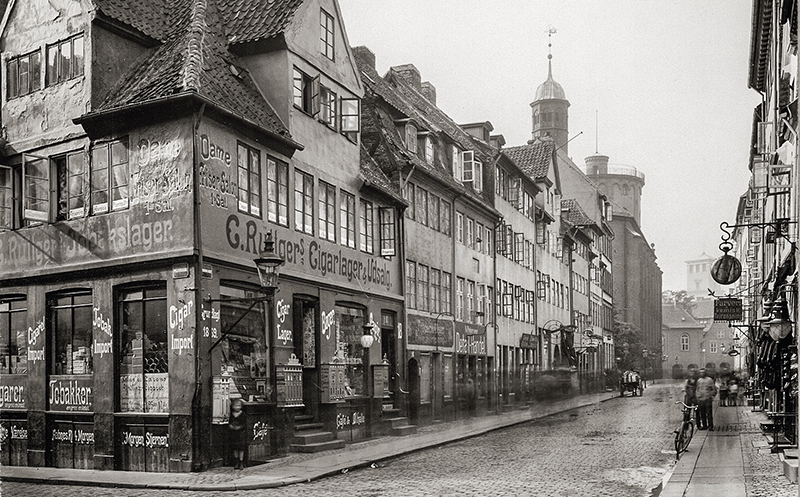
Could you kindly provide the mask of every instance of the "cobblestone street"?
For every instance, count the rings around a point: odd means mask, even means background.
[[[375,468],[351,470],[344,474],[304,484],[270,490],[240,491],[236,495],[294,496],[300,492],[310,496],[346,495],[363,496],[452,496],[459,495],[482,496],[514,495],[551,496],[588,496],[641,497],[660,480],[673,463],[672,431],[679,422],[680,412],[674,404],[680,389],[676,384],[656,384],[646,389],[643,397],[615,398],[609,401],[570,411],[488,434],[376,464]],[[156,495],[170,497],[210,496],[208,492],[90,488],[86,487],[34,485],[4,482],[2,496],[62,497],[103,495],[125,497]]]

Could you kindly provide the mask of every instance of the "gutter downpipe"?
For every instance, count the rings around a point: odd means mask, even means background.
[[[200,227],[200,204],[198,175],[197,134],[205,109],[205,103],[203,103],[195,118],[192,131],[193,201],[193,220],[194,240],[197,256],[197,264],[195,268],[195,295],[200,309],[196,316],[196,335],[194,351],[195,355],[195,388],[192,400],[192,423],[193,471],[202,471],[209,464],[202,448],[202,441],[201,433],[205,424],[202,418],[203,409],[202,394],[202,377],[204,356],[201,359],[200,332],[203,328],[204,319],[202,278],[203,256],[202,234]]]

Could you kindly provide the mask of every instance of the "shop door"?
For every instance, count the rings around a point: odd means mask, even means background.
[[[420,375],[418,361],[413,358],[408,361],[408,375],[409,397],[409,417],[412,424],[416,424],[419,418],[420,400]]]
[[[396,363],[396,347],[394,337],[394,329],[382,328],[381,331],[381,349],[382,359],[388,362],[389,385],[392,401],[395,401],[398,383]]]
[[[317,386],[322,383],[318,375],[319,370],[317,366],[319,357],[317,344],[318,328],[318,321],[316,317],[318,313],[318,307],[317,302],[303,299],[294,299],[294,316],[293,331],[294,353],[301,363],[303,368],[303,400],[304,408],[300,408],[308,415],[316,416],[320,400],[320,392]]]

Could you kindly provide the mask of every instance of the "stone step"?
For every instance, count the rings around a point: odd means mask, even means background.
[[[410,425],[406,424],[401,426],[395,427],[393,426],[391,430],[391,436],[402,436],[409,435],[417,433],[417,425]]]
[[[784,453],[779,455],[782,462],[783,472],[786,477],[789,481],[793,483],[797,483],[798,479],[798,459],[785,457]]]
[[[295,428],[294,426],[295,431],[299,431],[320,430],[324,425],[321,423],[316,423],[310,422],[312,423],[299,424],[295,424]]]
[[[292,442],[293,445],[309,445],[328,442],[335,440],[335,435],[331,432],[314,431],[316,432],[299,433],[295,433]]]
[[[305,444],[290,444],[290,450],[294,452],[309,453],[314,453],[329,450],[335,450],[343,448],[345,445],[344,441],[340,440],[329,440],[331,441]]]
[[[408,425],[408,418],[404,417],[396,417],[394,418],[389,418],[384,420],[384,421],[389,423],[390,424],[392,429],[399,428]]]

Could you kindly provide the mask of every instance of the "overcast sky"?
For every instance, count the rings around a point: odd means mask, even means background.
[[[648,242],[655,244],[665,290],[686,289],[686,261],[706,254],[719,257],[720,222],[734,223],[738,197],[746,191],[749,174],[747,167],[753,108],[761,101],[758,94],[747,87],[752,2],[736,0],[339,0],[351,46],[366,45],[376,54],[378,72],[383,75],[391,66],[412,63],[419,69],[423,81],[429,81],[437,88],[437,105],[459,124],[489,120],[510,146],[523,144],[531,137],[531,104],[536,89],[547,77],[548,29],[552,27],[553,78],[564,88],[569,104],[570,157],[579,165],[596,151],[610,157],[611,164],[634,166],[647,176],[642,199],[642,228]]]

